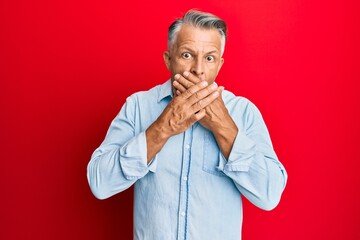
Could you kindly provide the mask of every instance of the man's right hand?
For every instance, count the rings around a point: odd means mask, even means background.
[[[158,153],[169,138],[180,133],[185,131],[195,123],[205,116],[205,112],[204,108],[214,101],[219,95],[220,90],[215,82],[209,86],[206,81],[201,81],[186,90],[186,91],[179,95],[174,94],[174,97],[164,110],[157,120],[146,130],[147,150],[147,158],[148,162]],[[176,79],[180,77],[177,73],[174,77]]]

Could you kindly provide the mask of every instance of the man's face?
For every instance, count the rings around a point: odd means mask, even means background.
[[[174,43],[168,51],[164,52],[164,58],[167,68],[171,71],[172,82],[174,79],[174,74],[182,74],[186,71],[193,74],[202,80],[206,80],[209,84],[213,83],[222,65],[224,60],[221,56],[221,35],[216,29],[202,29],[184,24],[181,28]]]

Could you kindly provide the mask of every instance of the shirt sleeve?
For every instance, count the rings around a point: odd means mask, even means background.
[[[268,131],[260,113],[253,104],[249,103],[245,116],[240,118],[245,121],[244,128],[240,128],[235,140],[228,159],[225,158],[220,152],[218,169],[231,178],[242,195],[255,205],[266,210],[272,210],[279,202],[287,181],[287,174],[285,169],[278,159],[273,148]]]
[[[136,103],[136,96],[129,97],[119,113],[112,122],[104,140],[100,147],[95,150],[87,167],[87,176],[90,187],[94,195],[100,199],[105,199],[126,189],[133,185],[136,181],[144,176],[150,171],[155,173],[156,167],[156,157],[147,165],[147,152],[146,135],[144,131],[137,133],[135,127]]]

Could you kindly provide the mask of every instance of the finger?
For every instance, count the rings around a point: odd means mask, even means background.
[[[205,109],[202,109],[196,113],[193,114],[190,118],[191,124],[193,124],[198,121],[202,119],[204,116],[205,118],[206,113]]]
[[[220,104],[224,105],[223,95],[224,87],[222,86],[218,88],[219,95],[218,100],[222,103]]]
[[[219,87],[220,92],[219,90],[220,94],[222,94],[225,88],[222,86]]]
[[[185,92],[186,90],[187,89],[176,80],[173,82],[173,85],[176,91]]]
[[[225,87],[221,86],[219,87],[218,88],[220,98],[221,97],[224,90],[224,88]]]
[[[194,94],[188,99],[188,103],[191,104],[191,112],[196,112],[206,107],[211,103],[219,96],[219,92],[217,90],[217,85],[215,84],[213,84],[208,87],[204,89],[199,91]]]
[[[195,83],[192,82],[187,79],[183,76],[179,74],[176,74],[175,77],[176,81],[178,81],[178,83],[182,85],[185,89],[187,89],[199,82],[201,81],[199,81]]]
[[[205,108],[218,98],[219,94],[216,90],[215,92],[209,95],[205,98],[199,101],[192,105],[191,110],[191,112],[195,112],[195,113]]]
[[[187,78],[186,79],[194,84],[195,84],[201,81],[201,79],[197,77],[193,74],[192,74],[189,72],[185,71],[183,74],[183,77]]]
[[[194,95],[197,92],[207,87],[208,85],[209,84],[205,81],[202,81],[194,85],[187,89],[186,90],[186,91],[181,94],[182,98],[187,99]]]
[[[196,112],[193,116],[193,119],[197,121],[201,120],[202,118],[206,116],[206,110],[204,109],[199,110],[197,113]]]
[[[214,83],[210,85],[193,93],[187,100],[187,102],[191,105],[192,105],[197,102],[205,98],[209,95],[215,92],[216,92],[220,93],[217,91],[218,87],[216,83]],[[189,90],[192,89],[191,87]]]

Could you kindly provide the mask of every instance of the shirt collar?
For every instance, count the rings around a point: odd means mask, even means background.
[[[165,98],[169,96],[172,97],[173,97],[172,85],[171,84],[171,79],[170,79],[164,83],[160,86],[158,97],[158,102],[159,102]]]

